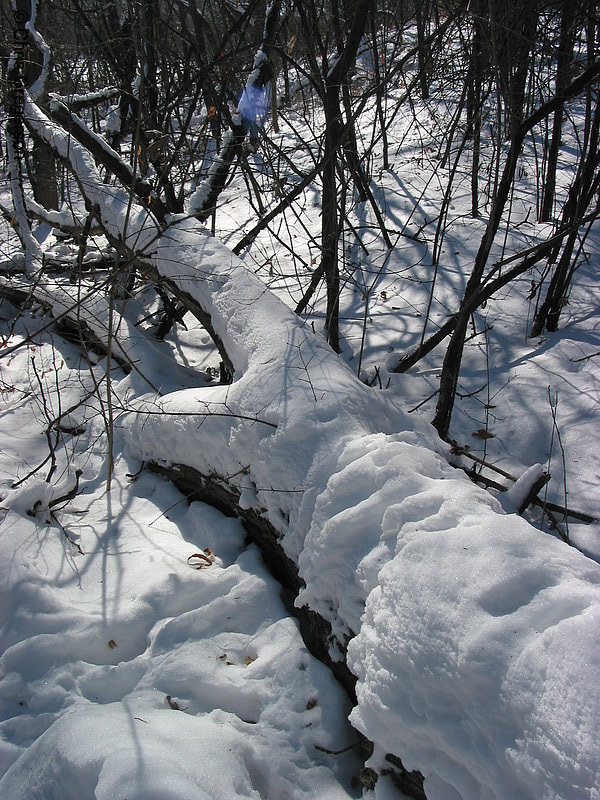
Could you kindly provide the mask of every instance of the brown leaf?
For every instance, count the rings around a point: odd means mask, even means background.
[[[209,549],[210,556],[205,553],[207,552],[195,553],[188,557],[187,562],[191,566],[195,569],[198,570],[211,566],[214,560],[214,556],[213,556]]]

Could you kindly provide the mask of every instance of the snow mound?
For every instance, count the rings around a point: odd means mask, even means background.
[[[455,798],[590,798],[600,779],[597,738],[600,708],[594,688],[600,668],[598,573],[584,557],[578,558],[552,539],[540,546],[539,536],[517,518],[486,520],[466,520],[451,530],[414,532],[398,554],[380,571],[380,584],[369,595],[360,634],[350,643],[350,664],[359,677],[358,704],[351,717],[356,727],[379,743],[381,752],[401,753],[406,768],[423,770],[428,800]],[[434,574],[430,564],[432,551],[436,553]]]
[[[358,677],[358,703],[351,715],[351,722],[377,746],[370,766],[384,771],[386,752],[401,756],[405,768],[423,772],[428,800],[546,798],[590,799],[600,782],[599,744],[600,702],[596,689],[599,673],[600,569],[578,551],[537,530],[515,514],[504,514],[493,497],[464,480],[438,455],[399,436],[376,434],[353,441],[343,449],[337,470],[317,497],[313,519],[299,562],[307,587],[297,598],[330,620],[338,641],[349,640],[348,665]]]

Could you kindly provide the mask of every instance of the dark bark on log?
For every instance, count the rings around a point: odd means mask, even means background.
[[[223,477],[216,474],[205,475],[185,464],[175,464],[167,467],[156,463],[148,463],[148,468],[172,481],[185,496],[188,502],[201,501],[213,506],[227,516],[238,516],[246,531],[248,540],[257,546],[270,573],[282,585],[281,596],[289,613],[298,620],[302,637],[311,654],[330,668],[353,702],[356,703],[355,685],[356,678],[347,667],[345,660],[335,661],[330,657],[329,646],[333,639],[330,623],[307,607],[297,608],[293,602],[305,584],[298,574],[298,567],[284,552],[279,542],[279,534],[266,518],[252,509],[239,508],[240,491]],[[416,800],[427,800],[423,788],[423,776],[417,771],[407,772],[398,756],[387,754],[386,758],[390,764],[389,770],[382,770],[382,775],[389,774],[395,785],[403,792]],[[373,780],[378,780],[375,773]]]
[[[306,607],[299,609],[294,606],[294,599],[305,585],[298,573],[297,565],[287,557],[280,545],[278,533],[268,520],[252,509],[239,508],[240,491],[217,474],[204,475],[193,468],[182,464],[166,467],[156,464],[148,464],[150,469],[169,478],[185,496],[188,502],[199,501],[204,502],[216,508],[227,516],[237,516],[241,521],[247,533],[248,540],[257,545],[270,572],[282,584],[282,596],[287,608],[299,621],[303,637],[310,651],[321,661],[329,666],[354,702],[356,702],[355,687],[356,679],[343,661],[333,662],[328,652],[331,635],[331,628],[328,622]]]

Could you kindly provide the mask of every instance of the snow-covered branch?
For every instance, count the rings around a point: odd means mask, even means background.
[[[117,177],[124,187],[130,187],[140,204],[152,210],[153,215],[163,223],[166,211],[152,186],[135,173],[127,162],[100,136],[94,132],[57,96],[51,98],[50,108],[53,118],[93,155],[97,162],[103,165],[109,172]]]
[[[57,93],[51,93],[50,97],[52,101],[61,103],[68,107],[71,111],[77,111],[82,108],[88,108],[105,102],[118,96],[122,92],[118,87],[109,86],[97,91],[80,94],[61,95]]]
[[[99,211],[99,220],[109,233],[127,243],[134,243],[138,251],[142,252],[155,238],[160,226],[151,209],[137,204],[125,189],[109,186],[104,183],[98,171],[91,151],[76,140],[61,126],[48,118],[25,92],[24,115],[25,123],[44,141],[52,147],[59,157],[68,163],[77,180],[83,195],[91,207],[97,207]],[[108,153],[108,144],[102,152]],[[153,198],[149,197],[150,204]]]
[[[239,108],[231,116],[231,128],[226,134],[221,148],[207,176],[188,200],[187,212],[201,221],[207,220],[215,209],[217,200],[226,183],[232,164],[240,153],[242,144],[247,134],[255,132],[266,112],[265,106],[269,83],[273,74],[273,68],[270,55],[277,30],[281,0],[274,0],[268,3],[262,43],[254,58],[253,68],[246,81],[239,103]]]

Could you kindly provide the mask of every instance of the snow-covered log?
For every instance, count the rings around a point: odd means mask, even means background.
[[[195,219],[166,216],[164,225],[125,192],[102,184],[91,155],[27,100],[27,121],[70,165],[107,235],[146,262],[204,321],[226,355],[234,382],[171,392],[168,386],[143,387],[122,413],[132,451],[141,458],[196,483],[204,497],[235,508],[295,579],[296,606],[309,608],[316,635],[325,637],[329,657],[357,677],[353,723],[375,745],[369,767],[381,776],[400,759],[406,769],[422,773],[428,799],[598,798],[599,773],[600,669],[600,567],[574,549],[532,528],[516,514],[504,514],[499,504],[447,464],[445,449],[428,426],[418,428],[380,392],[364,387],[337,356]]]
[[[427,425],[419,429],[385,395],[361,384],[341,360],[225,248],[192,219],[175,220],[156,242],[155,269],[203,308],[234,366],[232,384],[137,398],[126,417],[130,447],[140,458],[186,477],[199,476],[199,492],[238,505],[242,516],[269,531],[271,549],[298,569],[297,607],[307,607],[326,625],[330,658],[346,665],[358,680],[352,722],[375,745],[369,767],[383,776],[400,757],[406,769],[421,771],[429,800],[459,798],[594,798],[600,781],[600,690],[600,568],[576,550],[533,528],[516,514],[504,514],[499,504],[449,465],[443,448]]]

